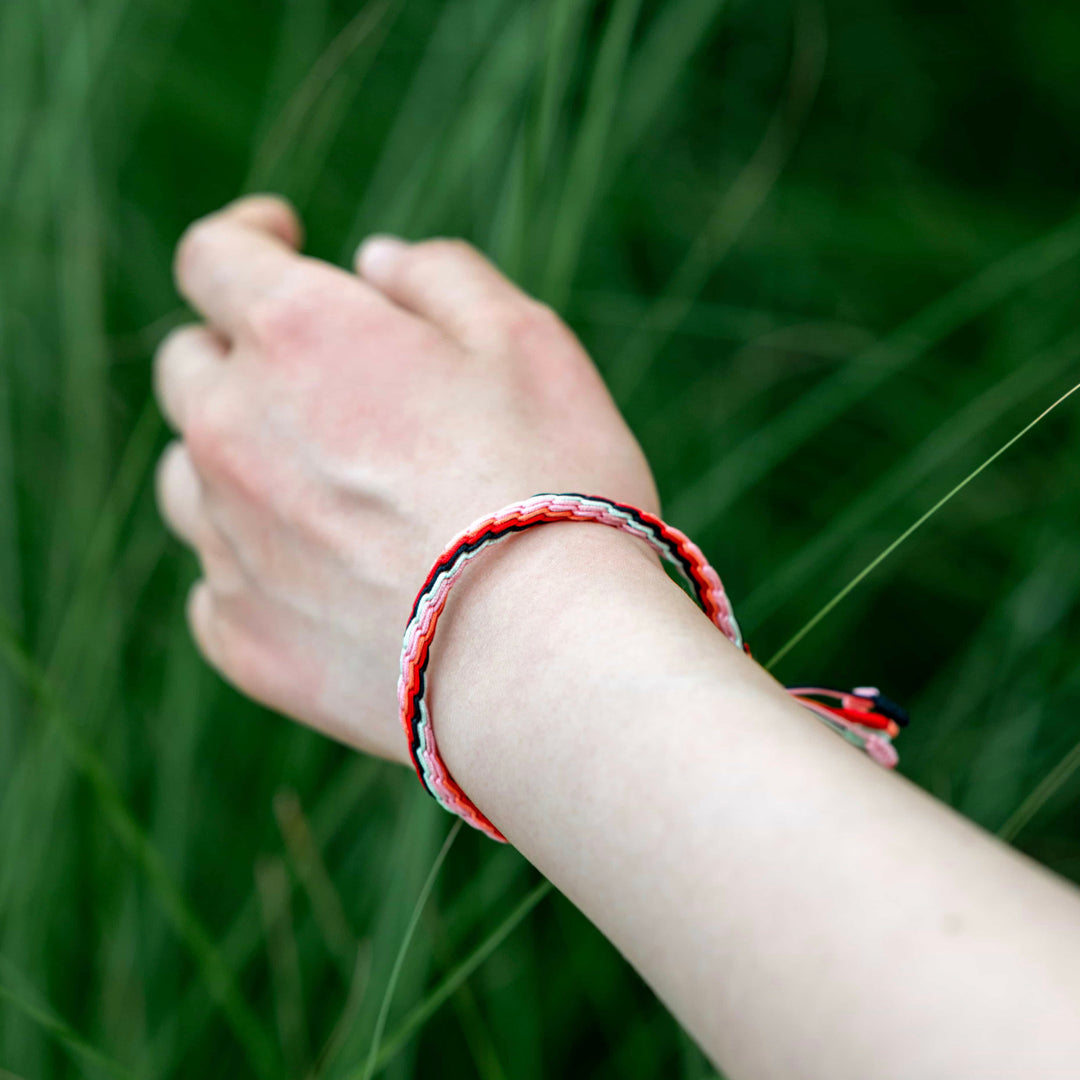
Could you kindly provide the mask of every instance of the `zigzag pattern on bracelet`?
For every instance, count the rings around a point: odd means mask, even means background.
[[[676,568],[711,621],[736,646],[749,654],[721,581],[701,551],[686,535],[648,512],[596,496],[566,493],[536,495],[474,523],[451,542],[432,568],[416,598],[404,636],[398,691],[399,711],[408,740],[411,756],[422,784],[442,806],[500,843],[506,838],[474,804],[449,773],[438,751],[425,694],[430,647],[452,585],[479,553],[530,527],[552,522],[569,521],[604,523],[643,540]],[[891,741],[908,720],[905,712],[873,688],[861,687],[847,693],[812,687],[789,689],[792,696],[832,728],[884,766],[894,767],[898,757]],[[820,697],[836,700],[839,704],[825,704]]]

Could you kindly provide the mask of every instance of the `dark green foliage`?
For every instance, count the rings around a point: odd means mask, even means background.
[[[170,252],[185,223],[247,189],[283,190],[304,212],[313,253],[342,263],[367,231],[464,234],[565,314],[599,362],[653,462],[670,517],[699,538],[721,571],[758,656],[769,657],[893,539],[1080,376],[1079,82],[1080,9],[1047,0],[936,5],[914,0],[689,0],[373,2],[362,8],[335,0],[5,0],[0,10],[0,1065],[19,1076],[288,1076],[362,1077],[384,993],[417,897],[450,824],[403,771],[363,760],[240,699],[197,661],[181,618],[194,560],[165,535],[151,500],[152,464],[167,435],[149,398],[149,356],[166,328],[186,317],[170,285]],[[937,513],[782,659],[780,677],[882,685],[916,716],[901,745],[906,774],[1058,871],[1080,882],[1079,623],[1080,482],[1075,399],[1062,406]],[[705,1062],[616,952],[512,852],[463,834],[451,849],[400,969],[377,1061],[389,1077],[706,1077]]]

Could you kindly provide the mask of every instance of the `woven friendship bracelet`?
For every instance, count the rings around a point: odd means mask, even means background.
[[[564,521],[592,522],[611,526],[645,541],[680,573],[708,617],[733,644],[749,654],[720,579],[699,548],[687,536],[650,513],[599,497],[567,493],[535,495],[476,522],[453,540],[434,565],[417,596],[404,636],[398,691],[399,708],[414,765],[425,788],[445,808],[495,840],[506,843],[505,838],[456,783],[439,755],[426,698],[426,672],[431,644],[452,585],[481,552],[526,529],[546,523]],[[860,687],[848,693],[813,687],[790,688],[791,695],[838,733],[886,767],[894,767],[898,759],[891,740],[908,721],[903,710],[870,687]]]

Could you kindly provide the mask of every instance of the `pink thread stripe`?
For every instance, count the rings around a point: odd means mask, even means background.
[[[613,527],[645,541],[665,559],[673,564],[688,584],[708,617],[738,648],[744,648],[742,636],[719,577],[700,550],[685,534],[645,511],[597,497],[568,493],[537,495],[477,521],[455,537],[436,562],[418,594],[404,635],[398,691],[399,712],[409,741],[410,753],[421,782],[442,806],[492,838],[505,843],[505,838],[456,783],[439,755],[426,699],[426,669],[431,643],[451,588],[473,559],[492,546],[529,527],[557,521],[593,522]]]
[[[886,768],[895,768],[900,758],[887,733],[868,728],[836,715],[823,706],[809,699],[799,697],[789,690],[802,706],[815,714],[829,727],[842,736],[849,742],[861,749],[876,762]]]
[[[687,536],[651,513],[599,497],[567,493],[536,495],[473,523],[451,542],[433,566],[417,596],[404,634],[398,689],[398,705],[413,762],[421,782],[441,805],[496,841],[506,842],[506,838],[469,798],[449,773],[438,751],[426,697],[426,670],[432,641],[453,584],[483,551],[530,527],[560,521],[593,522],[613,527],[645,541],[680,572],[708,617],[735,646],[749,653],[720,579],[699,548]],[[889,736],[837,716],[825,705],[798,696],[798,689],[791,691],[803,705],[843,737],[886,767],[895,767],[898,758]],[[840,696],[837,691],[820,690],[825,695]]]

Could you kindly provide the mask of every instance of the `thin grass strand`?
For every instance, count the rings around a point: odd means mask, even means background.
[[[377,1018],[367,1059],[362,1075],[364,1080],[368,1080],[374,1075],[379,1049],[393,997],[406,955],[420,918],[444,862],[463,825],[463,821],[459,818],[453,825],[436,857],[426,880],[419,894],[393,965],[382,1000]]]
[[[921,310],[889,337],[881,340],[799,398],[797,402],[761,427],[668,502],[668,517],[686,531],[697,534],[711,526],[739,496],[790,456],[795,450],[884,383],[910,366],[950,335],[1019,290],[1036,282],[1080,254],[1080,213],[1044,235],[997,260]]]
[[[5,957],[0,957],[0,1000],[11,1006],[52,1037],[64,1047],[78,1067],[86,1067],[118,1080],[133,1080],[136,1074],[95,1047],[51,1009],[29,1000],[28,996],[16,990],[11,984],[14,972],[13,965]],[[0,1069],[0,1078],[6,1074]]]
[[[1046,776],[1024,800],[998,831],[998,836],[1008,842],[1012,842],[1046,804],[1074,774],[1080,766],[1080,742],[1078,742]]]
[[[764,666],[770,671],[864,580],[934,515],[1031,430],[1080,388],[1079,382],[1060,397],[957,484],[890,544],[849,582],[773,655]]]
[[[545,880],[536,886],[492,933],[479,944],[475,950],[443,979],[438,985],[404,1020],[385,1042],[376,1060],[374,1070],[369,1074],[361,1074],[359,1070],[349,1075],[348,1080],[369,1080],[387,1065],[422,1026],[481,965],[505,939],[553,889],[551,882]]]
[[[47,721],[56,730],[69,759],[89,785],[112,833],[145,875],[177,937],[189,950],[211,997],[218,1003],[254,1074],[264,1080],[276,1080],[280,1075],[280,1064],[274,1044],[236,986],[233,976],[210,936],[187,901],[152,841],[132,814],[105,763],[80,734],[60,702],[48,679],[4,621],[0,621],[0,658],[7,663],[38,702]]]

